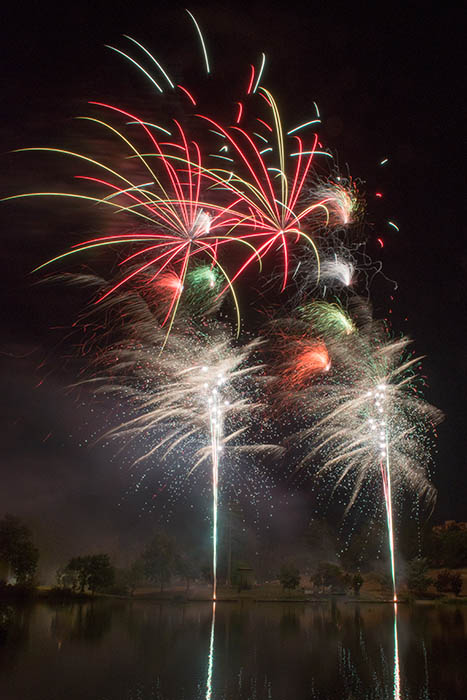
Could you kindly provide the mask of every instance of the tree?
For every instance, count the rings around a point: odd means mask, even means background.
[[[201,566],[200,575],[201,573],[201,578],[207,583],[211,585],[212,585],[213,581],[212,569],[212,565],[206,563]]]
[[[467,530],[460,529],[455,523],[450,527],[443,530],[437,530],[433,529],[427,541],[427,555],[433,567],[441,567],[458,568],[467,566]]]
[[[135,589],[144,581],[144,567],[141,559],[137,559],[128,569],[124,569],[119,572],[119,578],[122,585],[131,597],[134,593]]]
[[[111,586],[115,579],[115,568],[111,565],[109,557],[107,554],[99,554],[86,557],[86,584],[93,595],[97,590],[102,590]]]
[[[80,593],[84,593],[87,582],[87,557],[80,556],[78,557],[73,557],[66,566],[61,575],[62,580],[65,580],[71,583],[71,587],[74,592],[79,591]]]
[[[361,587],[363,583],[363,579],[361,575],[358,573],[353,576],[351,583],[353,591],[356,596],[359,596]]]
[[[23,584],[31,582],[34,576],[36,570],[39,557],[39,551],[33,544],[31,540],[31,531],[17,518],[7,514],[0,522],[0,560],[5,561],[11,568],[18,584]]]
[[[112,585],[115,579],[115,569],[111,564],[108,554],[98,554],[94,555],[81,556],[72,558],[64,569],[59,569],[57,573],[57,579],[60,585],[67,587],[71,587],[73,591],[85,592],[86,588],[93,594],[97,591],[105,589]]]
[[[285,563],[281,566],[279,574],[279,580],[284,590],[292,590],[296,589],[299,585],[300,581],[300,574],[298,568],[294,564],[289,562],[290,563]]]
[[[339,593],[344,592],[348,585],[348,578],[339,566],[335,564],[327,562],[321,562],[313,576],[311,578],[312,583],[321,589],[330,588],[332,592]]]
[[[462,583],[462,578],[460,573],[456,572],[451,575],[451,591],[455,594],[456,598],[460,593],[462,589],[463,581]]]
[[[175,571],[177,575],[185,581],[186,587],[186,591],[189,591],[191,581],[192,581],[198,576],[199,568],[193,560],[192,558],[186,555],[180,555],[176,557],[175,566]]]
[[[142,555],[143,569],[144,573],[147,578],[160,586],[161,593],[165,585],[170,582],[171,576],[175,571],[176,551],[174,539],[162,531],[158,531]]]
[[[428,587],[432,581],[427,575],[428,569],[428,563],[426,558],[418,558],[418,557],[411,560],[409,564],[407,583],[408,588],[410,592],[416,595],[422,595],[426,593]]]
[[[57,570],[56,577],[57,583],[60,588],[73,590],[73,591],[77,590],[78,585],[77,578],[77,573],[75,570],[71,570],[68,566],[66,566]]]

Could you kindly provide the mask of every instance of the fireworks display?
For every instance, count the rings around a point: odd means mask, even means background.
[[[91,363],[95,392],[116,398],[126,406],[127,416],[105,434],[126,443],[143,440],[145,448],[135,462],[175,462],[186,477],[209,463],[212,494],[213,600],[217,595],[218,500],[229,454],[280,452],[277,442],[291,440],[284,422],[273,439],[267,437],[265,376],[275,374],[280,397],[301,426],[294,438],[306,453],[301,465],[312,465],[311,474],[345,490],[347,512],[372,489],[382,492],[387,522],[394,600],[397,596],[394,548],[395,495],[409,490],[428,502],[435,496],[428,476],[432,431],[442,414],[423,400],[419,379],[419,360],[408,355],[408,339],[391,337],[384,324],[373,320],[369,304],[358,301],[357,293],[369,294],[371,280],[381,267],[367,256],[363,231],[364,199],[356,180],[323,170],[333,168],[331,151],[322,145],[318,131],[322,119],[316,104],[308,120],[287,130],[274,95],[262,85],[265,65],[264,53],[258,69],[251,65],[245,93],[234,97],[235,108],[228,122],[201,108],[188,88],[176,84],[151,52],[134,38],[126,37],[138,56],[110,47],[144,78],[151,90],[181,98],[184,106],[170,113],[172,102],[164,103],[162,125],[109,103],[91,102],[100,115],[83,117],[120,146],[114,163],[71,150],[46,147],[22,149],[65,155],[90,172],[76,175],[79,191],[25,193],[8,199],[43,196],[84,200],[114,214],[104,230],[68,247],[64,252],[37,267],[38,271],[76,259],[91,267],[104,249],[113,260],[94,306],[104,319]],[[267,274],[266,256],[278,264],[270,279],[280,279],[281,310],[261,335],[268,337],[270,353],[280,358],[272,372],[258,359],[259,341],[250,341],[241,321],[240,300],[254,289],[253,276]],[[219,311],[227,293],[233,301],[237,339]],[[213,70],[199,24],[189,12],[201,44],[202,64],[209,75]],[[214,634],[214,605],[206,698],[210,696]],[[245,478],[253,481],[260,473],[254,470]],[[114,327],[115,309],[123,308]]]

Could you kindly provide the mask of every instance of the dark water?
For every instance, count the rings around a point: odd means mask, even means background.
[[[0,634],[0,699],[5,700],[228,700],[232,699],[285,700],[344,700],[357,699],[464,700],[467,696],[467,648],[466,635],[467,607],[399,605],[395,622],[393,606],[364,604],[241,604],[217,603],[213,627],[211,603],[170,604],[99,602],[61,606],[42,604],[16,609],[7,633]]]

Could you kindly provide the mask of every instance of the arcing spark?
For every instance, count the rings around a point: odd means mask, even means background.
[[[352,283],[354,279],[355,267],[352,262],[334,256],[334,258],[321,261],[320,278],[323,284],[327,284],[330,288],[337,287],[349,287]]]
[[[326,201],[326,207],[328,215],[327,224],[330,227],[335,229],[349,226],[358,222],[362,217],[364,209],[364,204],[362,196],[359,192],[355,182],[350,178],[344,178],[337,176],[336,178],[317,185],[312,189],[312,200],[317,201]]]
[[[286,319],[280,319],[272,324],[272,331],[274,338],[273,346],[276,357],[276,378],[286,398],[292,396],[296,390],[298,392],[315,377],[330,370],[331,366],[331,360],[325,342],[314,334],[310,320],[304,310],[295,317],[290,317]]]
[[[320,336],[327,337],[336,338],[344,334],[348,335],[355,332],[356,328],[349,314],[345,311],[340,303],[336,302],[331,303],[323,301],[315,301],[306,305],[300,309],[300,315],[305,321],[309,321],[315,334]]]
[[[257,90],[271,110],[272,126],[264,120],[256,119],[265,135],[253,130],[249,131],[237,125],[226,128],[214,120],[203,115],[197,115],[209,123],[224,140],[224,147],[232,157],[228,158],[233,164],[229,169],[213,168],[208,175],[215,185],[231,193],[233,197],[241,199],[237,206],[242,206],[246,216],[237,225],[248,230],[240,236],[244,240],[255,241],[255,249],[233,277],[232,282],[257,258],[261,259],[274,250],[280,250],[283,261],[283,290],[288,280],[290,243],[302,241],[313,249],[319,270],[319,255],[311,233],[305,231],[305,224],[313,229],[321,228],[328,217],[327,204],[330,200],[327,195],[306,206],[302,201],[302,193],[314,159],[319,154],[330,155],[318,150],[318,135],[314,134],[310,149],[305,151],[302,139],[293,134],[295,152],[289,154],[278,107],[272,94],[262,86]],[[274,163],[269,165],[269,153],[278,153]],[[310,217],[318,214],[317,221],[310,221]],[[264,142],[274,144],[264,147]]]

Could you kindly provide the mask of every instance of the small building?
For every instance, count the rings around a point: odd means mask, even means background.
[[[10,574],[10,566],[8,561],[1,559],[0,560],[0,581],[2,581],[9,582]]]
[[[438,533],[445,532],[452,530],[456,530],[467,531],[467,522],[458,522],[454,520],[446,520],[443,524],[439,525],[433,527],[433,531]]]
[[[244,589],[248,589],[252,587],[255,583],[254,570],[250,567],[246,565],[237,565],[235,572],[235,581],[237,586],[239,590]]]

